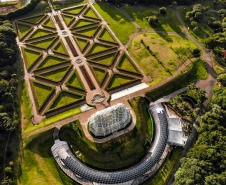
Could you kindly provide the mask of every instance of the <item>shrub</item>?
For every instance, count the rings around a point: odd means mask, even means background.
[[[192,52],[193,56],[198,57],[201,55],[201,51],[197,48],[195,48]]]
[[[159,13],[163,15],[166,15],[167,13],[166,8],[165,7],[161,7],[160,9],[159,7]]]

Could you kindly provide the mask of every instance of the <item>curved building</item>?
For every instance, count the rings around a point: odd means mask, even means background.
[[[120,130],[124,128],[129,124],[131,120],[131,116],[130,111],[124,104],[120,103],[116,105],[108,108],[101,111],[99,111],[92,115],[89,122],[89,129],[90,131],[94,136],[101,137],[109,135],[116,131]]]
[[[58,163],[62,164],[63,168],[68,169],[79,179],[84,179],[88,182],[92,183],[92,182],[104,184],[115,184],[127,182],[132,182],[138,178],[144,176],[158,163],[163,155],[164,150],[165,150],[168,138],[167,117],[164,109],[161,104],[156,104],[149,107],[149,111],[150,111],[153,117],[156,127],[156,133],[155,142],[152,147],[148,153],[140,162],[129,168],[123,170],[111,172],[104,171],[91,168],[87,166],[73,155],[70,150],[66,142],[62,141],[56,140],[54,145],[52,146],[51,150],[54,157]]]

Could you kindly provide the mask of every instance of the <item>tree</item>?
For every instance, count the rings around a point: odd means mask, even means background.
[[[167,13],[167,11],[165,7],[161,7],[160,9],[159,7],[159,13],[163,15],[166,15]]]
[[[147,19],[150,25],[157,25],[158,23],[158,19],[155,15],[153,16],[149,16]]]

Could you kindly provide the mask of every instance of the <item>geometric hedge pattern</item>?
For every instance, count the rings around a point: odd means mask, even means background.
[[[26,70],[29,75],[30,84],[38,112],[42,115],[56,111],[65,110],[68,108],[77,106],[85,101],[86,90],[77,70],[74,68],[66,47],[61,39],[58,35],[57,30],[52,17],[46,14],[19,19],[15,23],[19,40],[22,45],[20,46],[24,60]],[[85,58],[88,65],[96,80],[100,87],[110,93],[138,81],[142,80],[143,76],[139,70],[128,55],[120,49],[119,44],[111,32],[105,25],[101,19],[93,9],[85,4],[79,6],[65,9],[59,12],[65,24],[72,33],[74,41]],[[93,79],[88,79],[84,78],[92,83]],[[55,17],[53,18],[57,21]]]

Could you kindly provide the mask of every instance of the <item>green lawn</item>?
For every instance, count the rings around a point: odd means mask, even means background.
[[[171,76],[178,68],[180,66],[191,57],[191,53],[193,49],[198,47],[192,42],[184,37],[173,35],[169,35],[165,38],[166,35],[160,35],[152,33],[146,34],[141,34],[135,37],[132,41],[128,48],[129,52],[143,71],[144,71],[146,75],[151,77],[155,84]],[[149,50],[145,47],[149,46]],[[143,39],[143,43],[141,43],[142,41]]]
[[[84,6],[80,6],[76,7],[70,8],[62,11],[65,13],[68,13],[76,15],[80,14],[80,13],[82,10]]]
[[[58,41],[60,42],[53,48],[53,52],[59,53],[64,55],[68,55],[68,53],[62,41]]]
[[[61,108],[67,105],[71,105],[69,104],[75,103],[85,98],[84,97],[84,96],[74,93],[67,91],[61,91],[59,95],[57,97],[53,103],[50,107],[50,110],[57,109]]]
[[[90,25],[97,23],[89,20],[84,19],[80,19],[70,28],[73,29],[83,27]]]
[[[30,18],[22,19],[22,21],[27,22],[33,24],[38,24],[44,19],[45,15],[38,15],[40,16],[35,16]]]
[[[65,67],[51,71],[50,72],[40,73],[34,74],[38,76],[39,76],[48,80],[50,80],[54,82],[60,82],[66,74],[67,72],[70,68],[71,67],[67,66]]]
[[[145,140],[152,137],[148,133],[152,133],[151,128],[150,121],[147,108],[149,103],[146,99],[138,97],[132,100],[132,107],[137,117],[141,117],[137,121],[135,128],[131,131],[119,137],[106,142],[101,144],[92,142],[86,138],[80,125],[78,121],[69,124],[62,127],[60,131],[60,139],[62,140],[69,141],[74,151],[79,151],[79,155],[81,160],[93,166],[100,168],[107,169],[112,169],[110,170],[121,168],[135,163],[145,154],[146,150],[144,147]]]
[[[195,68],[194,75],[195,73],[195,78],[202,80],[206,80],[208,78],[208,74],[206,62],[202,60],[197,60],[193,62],[194,70]]]
[[[182,153],[183,149],[184,148],[182,148],[176,147],[178,148],[174,148],[171,153],[167,158],[163,165],[153,177],[147,182],[143,184],[145,185],[166,185],[177,163],[178,163]]]
[[[98,19],[99,18],[94,11],[90,8],[82,15],[84,16],[93,18]]]
[[[116,43],[116,42],[112,36],[106,28],[104,28],[99,36],[99,39],[102,40],[110,42],[112,42]]]
[[[120,60],[116,67],[119,69],[133,73],[137,74],[141,74],[140,73],[131,60],[131,58],[130,60],[126,54],[124,54],[120,59]]]
[[[121,87],[125,85],[135,81],[138,80],[138,79],[131,77],[120,74],[114,74],[111,78],[106,88],[107,90],[111,90],[117,88],[117,87]]]
[[[54,28],[55,30],[55,26],[51,19],[51,18],[47,19],[43,24],[44,27]]]
[[[70,24],[74,19],[74,17],[62,14],[61,14],[67,26],[71,25]]]
[[[57,38],[53,37],[54,38],[51,38],[40,41],[29,43],[28,45],[34,46],[41,49],[45,49],[44,50],[48,49],[51,45]]]
[[[122,13],[118,11],[115,7],[105,3],[97,2],[94,5],[94,6],[103,18],[108,22],[110,27],[114,32],[119,39],[123,44],[126,44],[129,39],[130,36],[136,31],[135,27],[130,20],[127,19]]]
[[[35,99],[38,109],[40,109],[42,106],[46,101],[49,96],[53,91],[54,90],[53,87],[51,87],[47,85],[45,85],[41,83],[35,82],[31,82],[31,86]]]
[[[153,6],[135,5],[137,6],[124,6],[123,8],[137,23],[140,27],[145,29],[159,31],[171,32],[175,32],[179,33],[182,32],[182,27],[179,22],[177,18],[175,13],[171,9],[167,8],[167,15],[165,16],[159,14],[159,7]],[[151,26],[147,20],[146,17],[150,16],[154,16],[152,15],[156,15],[158,19],[159,25],[157,26]]]
[[[39,184],[46,185],[52,184],[57,185],[62,185],[63,183],[57,169],[55,161],[51,153],[50,149],[53,144],[53,142],[52,135],[53,131],[51,128],[51,130],[43,133],[39,135],[32,140],[31,141],[27,141],[28,143],[24,145],[22,163],[21,170],[22,172],[20,177],[19,178],[19,184],[24,185],[41,185]]]
[[[89,41],[84,39],[79,38],[75,38],[76,43],[78,44],[79,48],[81,51],[82,53],[83,51],[87,45],[88,43],[89,45]]]
[[[41,55],[41,53],[37,51],[36,51],[26,48],[22,48],[22,51],[24,58],[27,70],[28,69],[38,60],[36,59],[39,59]]]
[[[94,67],[92,67],[92,70],[100,86],[101,84],[102,86],[103,81],[108,73],[106,70],[100,68]]]
[[[66,84],[67,86],[79,89],[80,90],[85,90],[82,82],[81,79],[80,79],[78,74],[76,73],[78,72],[74,72],[69,79]]]
[[[32,30],[32,27],[30,26],[25,25],[18,23],[16,24],[17,28],[18,35],[21,41],[21,39],[23,39],[26,34],[31,30]]]
[[[53,34],[53,32],[47,30],[41,29],[37,29],[29,38],[29,39],[33,39],[42,37],[47,36],[51,34]]]
[[[56,65],[64,63],[69,63],[69,61],[63,58],[52,56],[54,55],[48,55],[40,64],[38,67],[38,69],[41,69]]]
[[[95,58],[92,58],[91,61],[93,62],[107,66],[110,66],[113,62],[115,58],[116,54],[117,53],[113,53],[106,55]]]
[[[74,31],[74,33],[77,33],[81,35],[89,37],[93,37],[96,32],[97,32],[98,28],[98,25],[97,27],[93,27],[88,29],[86,29],[79,31]]]
[[[114,47],[107,45],[106,45],[99,43],[94,43],[93,47],[92,47],[88,53],[88,55],[95,54],[97,53],[106,51]]]

